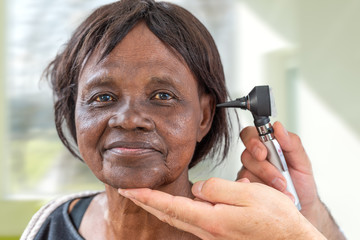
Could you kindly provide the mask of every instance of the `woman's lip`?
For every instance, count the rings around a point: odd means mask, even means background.
[[[112,166],[131,168],[136,168],[140,167],[141,168],[152,165],[158,161],[163,161],[163,154],[160,152],[152,148],[130,148],[118,147],[115,147],[104,150],[103,157],[104,162],[113,164]]]
[[[148,142],[131,142],[117,141],[109,144],[105,146],[105,150],[109,150],[115,153],[143,153],[153,151],[163,152],[158,147]]]
[[[115,154],[120,155],[129,154],[131,155],[136,154],[143,154],[150,153],[155,151],[158,152],[154,149],[150,148],[130,148],[118,147],[114,147],[116,148],[111,148],[107,150]]]

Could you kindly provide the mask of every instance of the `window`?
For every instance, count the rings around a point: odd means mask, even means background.
[[[7,196],[18,197],[39,197],[62,193],[77,191],[81,189],[94,189],[102,187],[96,178],[87,169],[85,165],[70,155],[59,140],[54,125],[52,92],[45,81],[40,82],[41,75],[46,66],[55,56],[61,45],[66,42],[74,28],[96,5],[104,4],[104,1],[81,1],[71,0],[67,1],[25,0],[7,1],[6,55],[5,92],[6,103],[5,116],[7,147],[4,152],[5,158],[3,173],[5,180],[4,192]]]

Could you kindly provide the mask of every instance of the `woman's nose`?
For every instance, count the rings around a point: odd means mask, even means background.
[[[133,106],[129,106],[128,104],[120,107],[120,109],[109,119],[108,123],[109,127],[114,128],[121,128],[127,130],[136,130],[151,131],[155,129],[155,123],[145,114],[141,112]]]

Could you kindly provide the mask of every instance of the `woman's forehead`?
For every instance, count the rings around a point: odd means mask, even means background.
[[[125,69],[128,73],[132,71],[136,72],[147,68],[153,73],[167,72],[167,74],[171,74],[189,75],[193,78],[191,70],[177,52],[165,44],[149,30],[145,23],[140,22],[125,36],[105,58],[100,61],[101,54],[101,50],[95,50],[86,64],[80,77],[80,79],[84,77],[88,79],[90,75],[99,75],[99,73],[108,75],[115,74]]]

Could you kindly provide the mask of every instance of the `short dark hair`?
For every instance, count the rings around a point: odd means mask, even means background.
[[[62,142],[74,156],[82,160],[77,150],[77,145],[75,121],[75,108],[79,75],[88,58],[96,48],[101,50],[101,59],[105,58],[139,21],[144,21],[149,29],[161,40],[167,45],[181,55],[192,72],[198,83],[200,93],[209,94],[213,99],[214,109],[216,103],[227,101],[228,95],[225,84],[225,78],[220,56],[213,38],[200,21],[185,9],[174,4],[163,2],[156,2],[152,0],[122,0],[98,8],[77,28],[64,48],[48,66],[44,72],[45,77],[49,80],[54,96],[55,125],[59,136]],[[211,128],[208,134],[197,145],[189,168],[193,167],[206,156],[219,156],[219,162],[223,161],[228,153],[230,140],[228,116],[224,109],[216,107]],[[71,139],[65,131],[69,131]],[[76,144],[71,144],[73,139]]]

